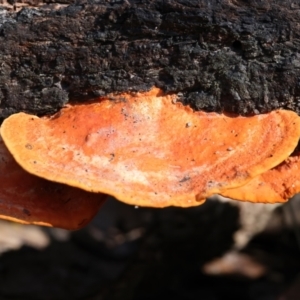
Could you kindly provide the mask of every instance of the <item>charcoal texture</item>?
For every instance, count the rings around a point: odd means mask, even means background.
[[[263,113],[279,108],[286,108],[300,113],[300,5],[298,1],[290,0],[147,0],[105,0],[53,1],[25,0],[21,3],[17,1],[2,2],[0,9],[0,119],[4,118],[15,112],[24,111],[39,115],[52,113],[71,100],[83,101],[113,92],[130,91],[144,91],[156,86],[167,92],[178,94],[182,102],[198,110],[232,112],[245,115]]]

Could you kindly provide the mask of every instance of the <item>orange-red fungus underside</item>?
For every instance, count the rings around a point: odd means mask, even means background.
[[[66,107],[54,116],[41,118],[23,113],[13,115],[5,120],[1,128],[1,133],[6,145],[17,161],[24,169],[31,173],[49,180],[59,182],[94,192],[100,192],[112,195],[118,199],[130,204],[155,207],[176,206],[186,207],[201,204],[206,197],[244,184],[254,177],[276,166],[288,157],[296,147],[300,133],[300,120],[294,112],[281,110],[251,117],[229,116],[224,114],[197,112],[176,102],[176,95],[165,95],[158,89],[154,88],[150,92],[121,94],[99,99],[93,103],[70,106]]]
[[[237,188],[227,190],[222,192],[223,196],[238,200],[251,202],[274,203],[284,202],[296,194],[300,192],[300,152],[298,151],[276,167],[256,177],[249,182],[247,184]]]
[[[34,224],[48,226],[58,227],[66,229],[78,229],[86,225],[94,216],[98,211],[105,199],[107,195],[90,193],[83,190],[54,182],[48,181],[30,174],[25,171],[17,164],[0,137],[0,183],[1,187],[0,192],[0,218],[9,220],[25,224]]]

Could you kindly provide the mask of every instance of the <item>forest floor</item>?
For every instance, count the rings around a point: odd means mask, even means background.
[[[217,200],[208,200],[203,206],[187,209],[173,208],[159,209],[135,208],[110,199],[91,223],[84,229],[72,232],[64,230],[34,226],[26,226],[4,221],[0,221],[0,300],[20,299],[55,300],[81,299],[88,300],[154,300],[163,297],[174,300],[219,300],[223,299],[264,300],[292,300],[300,299],[300,199],[295,197],[283,206],[278,206],[270,212],[250,216],[256,204],[251,204],[242,215],[253,219],[251,229],[265,217],[267,221],[265,228],[258,232],[241,231],[243,224],[239,207],[229,202],[221,202]],[[249,235],[244,246],[237,241],[237,237],[247,233]]]

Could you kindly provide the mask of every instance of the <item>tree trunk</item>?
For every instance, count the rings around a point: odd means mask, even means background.
[[[79,0],[74,5],[72,0],[53,1],[25,0],[21,3],[10,0],[6,4],[3,0],[0,10],[0,118],[2,119],[15,112],[22,111],[38,114],[53,112],[70,100],[85,100],[112,92],[149,90],[153,85],[159,87],[166,92],[178,93],[182,102],[196,109],[233,112],[246,115],[266,112],[281,107],[300,112],[300,6],[296,0],[146,0]]]

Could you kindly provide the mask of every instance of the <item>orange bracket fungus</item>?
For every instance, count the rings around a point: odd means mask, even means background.
[[[296,194],[300,192],[300,152],[298,151],[288,158],[278,166],[256,177],[246,184],[240,187],[223,191],[222,195],[236,200],[266,203],[277,203],[284,202]]]
[[[39,225],[59,227],[67,229],[78,229],[86,225],[94,216],[98,211],[105,199],[107,195],[89,193],[83,190],[57,183],[48,181],[30,174],[25,171],[17,164],[0,137],[0,180],[1,184],[0,195],[0,218],[26,224],[35,224]]]
[[[99,192],[112,195],[118,199],[130,204],[155,207],[176,206],[186,207],[201,204],[207,196],[243,185],[256,176],[276,166],[288,157],[296,147],[300,133],[300,120],[295,112],[280,110],[266,114],[249,117],[237,116],[228,116],[224,114],[196,112],[176,101],[176,95],[165,95],[157,88],[145,93],[129,93],[100,98],[92,103],[67,106],[54,116],[41,118],[23,113],[12,115],[3,122],[1,134],[6,145],[18,163],[28,172],[38,176],[93,192]]]

